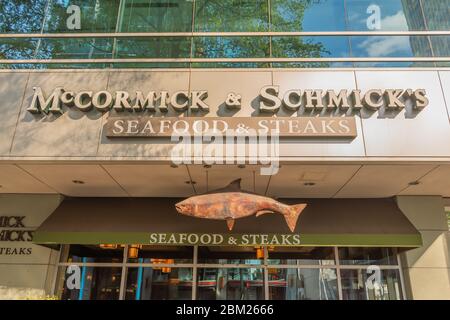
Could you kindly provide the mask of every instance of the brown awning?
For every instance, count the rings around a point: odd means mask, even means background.
[[[181,200],[176,198],[70,198],[63,201],[55,211],[35,232],[34,242],[44,244],[99,244],[103,243],[132,244],[181,244],[181,241],[187,241],[187,235],[196,234],[191,238],[198,240],[201,235],[219,234],[225,241],[232,239],[233,244],[244,244],[242,240],[244,235],[259,235],[250,239],[273,240],[270,244],[278,245],[277,241],[281,239],[291,239],[294,234],[300,238],[300,245],[308,245],[327,246],[331,245],[350,246],[379,246],[416,247],[421,245],[421,238],[419,233],[399,209],[394,199],[278,199],[285,204],[305,203],[309,204],[299,218],[295,231],[291,233],[282,216],[278,214],[266,214],[258,217],[253,216],[236,220],[235,226],[232,232],[228,231],[225,221],[201,219],[180,215],[175,209],[174,204]],[[290,241],[279,245],[292,245]],[[273,236],[279,236],[274,241]],[[298,240],[293,242],[298,246]],[[204,235],[204,239],[211,238]]]

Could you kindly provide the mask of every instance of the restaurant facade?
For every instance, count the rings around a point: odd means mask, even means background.
[[[338,0],[316,1],[284,0],[223,1],[205,0],[37,0],[0,3],[0,299],[49,296],[67,300],[169,300],[373,300],[450,299],[450,33],[448,0]]]

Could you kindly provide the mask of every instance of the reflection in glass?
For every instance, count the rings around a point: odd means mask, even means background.
[[[345,31],[345,21],[344,0],[313,1],[283,0],[271,0],[271,31],[284,32],[315,31]]]
[[[337,277],[335,269],[273,269],[269,268],[269,294],[271,300],[338,300]]]
[[[189,38],[181,37],[164,37],[162,38],[125,38],[127,39],[120,38],[117,40],[116,57],[119,58],[189,58],[190,54],[190,44],[191,42]]]
[[[373,277],[374,271],[369,271],[365,269],[349,270],[341,270],[341,277],[343,300],[401,300],[401,288],[399,272],[398,270],[380,270],[380,281],[377,281],[377,276]]]
[[[431,36],[430,38],[431,40],[434,56],[441,57],[449,57],[450,55],[450,36]]]
[[[367,36],[369,37],[361,36],[351,36],[351,40],[352,56],[357,57],[382,58],[387,57],[431,57],[432,53],[428,38],[425,36]],[[373,62],[372,67],[381,67],[385,66],[385,62]],[[411,62],[404,62],[402,66],[408,66],[412,64]]]
[[[192,269],[188,268],[170,268],[164,267],[160,268],[156,267],[152,268],[142,267],[137,268],[128,268],[127,281],[125,300],[188,300],[192,299]]]
[[[50,0],[45,26],[44,32],[58,32],[62,33],[71,32],[115,32],[119,6],[119,0],[98,0],[94,1],[74,0],[69,1],[65,0]],[[68,6],[78,6],[80,10],[80,29],[69,17],[75,13],[67,13]]]
[[[269,19],[268,8],[268,0],[223,0],[219,1],[203,0],[195,0],[195,31],[200,32],[241,32],[264,31],[268,31],[268,23]]]
[[[419,0],[346,0],[346,5],[348,25],[348,30],[361,31],[408,31],[425,30],[425,26],[420,6]]]
[[[47,0],[29,0],[25,1],[0,1],[0,33],[39,33],[41,30],[44,18],[44,14]]]
[[[428,30],[433,31],[433,30],[442,31],[446,31],[450,30],[450,21],[449,17],[450,11],[450,4],[449,0],[435,0],[429,1],[422,0],[421,2],[423,10],[427,24]]]
[[[197,296],[198,300],[264,300],[264,282],[263,269],[255,268],[222,268],[218,269],[214,268],[200,268],[198,271]]]
[[[37,39],[0,39],[0,59],[32,59],[34,56],[36,47],[39,40]]]
[[[37,58],[42,59],[93,59],[112,58],[113,38],[95,38],[91,39],[87,38],[77,38],[73,39],[61,38],[54,38],[52,39],[43,39],[41,40],[37,54]]]
[[[121,273],[122,269],[119,267],[79,267],[81,276],[80,283],[80,289],[72,289],[68,286],[68,282],[71,283],[71,276],[73,272],[66,273],[66,268],[64,267],[59,269],[62,273],[60,287],[62,291],[61,296],[61,300],[118,300],[120,292]],[[82,262],[88,262],[85,257]]]
[[[181,0],[162,1],[160,0],[124,0],[122,6],[122,11],[119,28],[119,32],[188,32],[192,30],[192,11],[193,1]]]
[[[101,248],[100,246],[88,245],[71,245],[69,246],[65,246],[62,252],[61,257],[61,262],[76,263],[92,263],[96,262],[101,263],[122,263],[123,259],[123,248],[120,246],[109,248]]]
[[[203,246],[198,247],[198,263],[217,264],[236,264],[259,265],[263,263],[263,258],[258,258],[257,253],[257,249],[253,247],[240,246],[232,247],[213,246],[209,247]]]
[[[184,264],[193,262],[193,246],[168,246],[146,245],[142,245],[138,251],[138,257],[133,259],[128,257],[128,263],[162,263],[169,264],[178,263],[176,264],[184,263]]]
[[[285,247],[276,247],[269,249],[269,255],[268,264],[271,265],[331,265],[335,264],[334,247],[297,247],[293,248]]]
[[[394,248],[375,248],[353,247],[339,247],[339,257],[341,265],[397,265],[397,250]]]

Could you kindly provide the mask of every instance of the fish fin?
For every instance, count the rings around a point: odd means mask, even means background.
[[[298,205],[293,205],[289,207],[289,209],[288,213],[284,215],[287,224],[292,233],[293,232],[294,232],[297,222],[298,219],[300,215],[307,205],[305,204],[296,204]]]
[[[231,230],[232,232],[233,226],[234,228],[235,220],[231,218],[226,220],[227,226],[230,232]]]
[[[235,191],[241,190],[241,181],[242,179],[240,178],[238,179],[237,179],[231,182],[226,188],[232,190],[237,190]]]
[[[262,211],[258,211],[256,214],[256,217],[258,217],[264,214],[270,213],[274,213],[273,211],[267,210],[260,210]]]

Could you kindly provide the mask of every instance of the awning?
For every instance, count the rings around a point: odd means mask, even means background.
[[[193,244],[208,245],[241,245],[328,246],[368,246],[417,247],[423,245],[420,234],[398,208],[395,199],[277,199],[285,204],[308,203],[307,207],[301,215],[293,234],[289,229],[282,215],[269,213],[258,217],[252,216],[236,220],[233,231],[229,233],[225,221],[201,219],[181,215],[175,209],[174,204],[181,200],[176,198],[70,198],[63,201],[51,216],[35,231],[34,242],[40,244],[146,244],[185,245]]]

